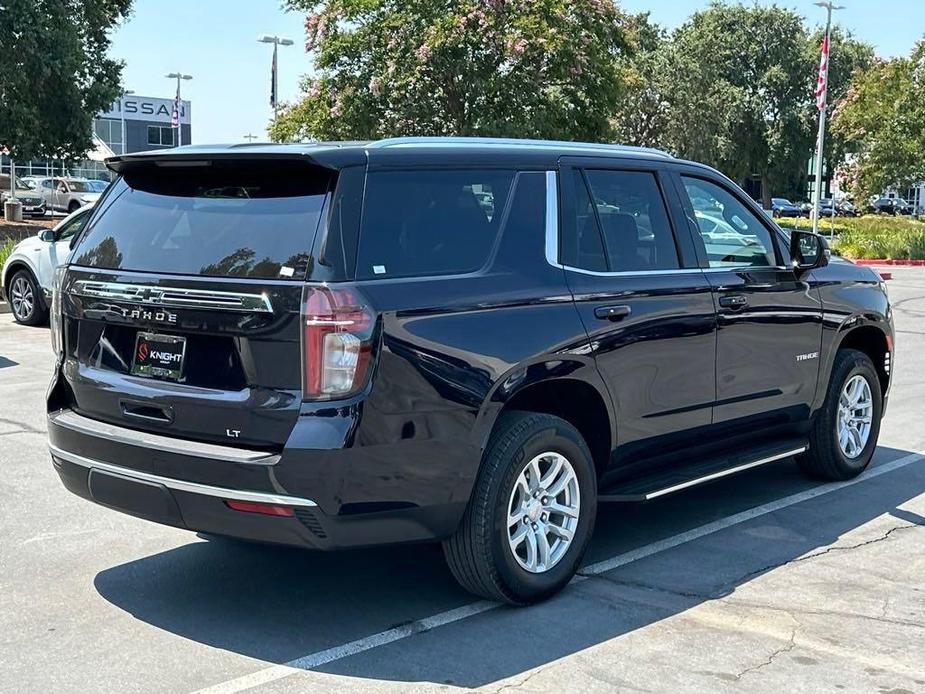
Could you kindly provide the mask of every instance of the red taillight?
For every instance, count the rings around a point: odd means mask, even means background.
[[[334,398],[352,395],[364,385],[370,358],[373,315],[357,290],[351,287],[307,286],[305,292],[303,307],[303,390],[305,398]]]
[[[274,516],[282,516],[289,517],[293,516],[293,509],[287,506],[275,505],[261,503],[230,500],[225,500],[225,504],[230,508],[237,511],[262,514]]]

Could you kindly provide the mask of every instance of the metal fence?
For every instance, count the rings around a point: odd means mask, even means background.
[[[65,177],[74,177],[103,180],[108,182],[112,180],[113,176],[103,163],[87,160],[70,162],[56,161],[35,161],[22,164],[15,162],[15,174],[20,177],[28,176]],[[10,161],[8,156],[0,156],[0,173],[10,174]]]

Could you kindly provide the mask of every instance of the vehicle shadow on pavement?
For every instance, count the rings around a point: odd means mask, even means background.
[[[925,464],[915,463],[627,564],[605,574],[581,581],[546,603],[525,609],[500,608],[431,632],[324,665],[318,671],[349,676],[411,682],[419,681],[477,687],[522,673],[729,594],[752,579],[837,540],[846,533],[884,514],[895,516],[896,524],[925,524],[923,517],[897,507],[925,492]],[[187,639],[273,663],[282,663],[469,603],[474,599],[456,586],[446,567],[439,546],[423,545],[328,553],[215,540],[195,542],[99,572],[94,582],[100,596],[143,621]],[[818,485],[803,478],[792,461],[784,461],[647,505],[602,505],[587,562],[599,561]],[[874,463],[880,464],[900,458],[909,452],[879,447]],[[556,638],[548,638],[553,624]]]

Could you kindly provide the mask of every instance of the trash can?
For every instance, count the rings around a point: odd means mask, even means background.
[[[19,200],[10,198],[4,204],[4,215],[7,222],[23,222],[22,205]]]

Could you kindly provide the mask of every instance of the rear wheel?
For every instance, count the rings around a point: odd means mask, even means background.
[[[579,432],[565,420],[550,415],[524,412],[510,412],[502,415],[491,437],[468,507],[457,531],[443,546],[448,565],[458,582],[469,591],[489,599],[514,604],[527,604],[549,597],[567,584],[579,566],[592,533],[596,512],[596,475],[590,452]]]
[[[76,211],[81,207],[80,203],[76,201],[72,201],[68,206],[68,213],[72,213]]]
[[[20,270],[13,277],[9,286],[9,296],[11,309],[15,320],[21,324],[33,326],[43,323],[47,317],[47,311],[42,303],[39,295],[40,291],[37,283],[29,270]]]
[[[796,459],[801,467],[813,477],[832,480],[844,480],[857,476],[867,467],[877,445],[882,411],[882,396],[879,378],[871,359],[864,353],[853,349],[844,349],[837,352],[825,401],[812,426],[809,451]]]

